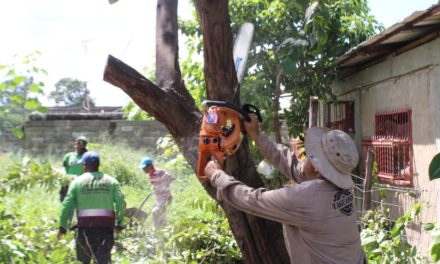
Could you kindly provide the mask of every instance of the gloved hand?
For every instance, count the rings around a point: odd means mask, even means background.
[[[259,122],[257,116],[253,114],[250,114],[251,120],[250,122],[245,121],[244,124],[244,126],[248,135],[254,140],[259,136]]]

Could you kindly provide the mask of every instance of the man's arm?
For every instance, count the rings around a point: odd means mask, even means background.
[[[304,193],[302,184],[269,191],[264,188],[255,189],[247,186],[226,173],[210,161],[206,167],[205,174],[210,180],[211,184],[217,188],[217,199],[222,201],[244,212],[276,221],[284,223],[288,223],[292,225],[301,226],[307,225],[307,216],[303,214],[304,201]]]
[[[119,183],[116,183],[115,186],[113,194],[113,201],[114,199],[116,213],[117,227],[121,229],[125,227],[125,218],[124,214],[126,205],[123,195],[120,189]]]
[[[70,213],[76,206],[76,194],[77,196],[76,188],[76,184],[74,183],[69,187],[68,192],[63,202],[61,211],[60,220],[59,234],[63,234],[67,232],[68,225],[67,227],[67,225],[70,217]]]
[[[289,148],[281,144],[277,144],[273,142],[268,138],[259,134],[259,124],[257,118],[253,115],[250,122],[244,122],[245,128],[249,136],[253,139],[263,155],[263,156],[279,169],[281,172],[297,182],[302,182],[303,162],[299,160],[296,156],[292,154]]]
[[[66,154],[63,159],[63,166],[67,174],[68,160],[68,154]]]

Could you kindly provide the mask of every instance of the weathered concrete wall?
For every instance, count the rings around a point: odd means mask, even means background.
[[[46,152],[56,154],[64,153],[72,150],[72,144],[75,138],[80,135],[86,136],[91,143],[104,140],[110,145],[112,142],[123,143],[135,149],[155,149],[157,140],[169,133],[167,129],[157,121],[135,121],[113,120],[55,120],[51,121],[45,120],[40,121],[27,121],[24,127],[25,137],[23,140],[23,145],[26,150],[31,153],[42,153]]]
[[[12,132],[8,131],[4,131],[0,130],[0,153],[5,152],[15,152],[20,149],[22,144],[22,140],[18,139]]]
[[[422,212],[414,224],[407,228],[407,237],[419,248],[427,248],[430,242],[430,237],[427,232],[423,232],[420,223],[435,222],[439,217],[437,211],[439,204],[439,184],[429,181],[428,172],[429,163],[438,151],[436,146],[440,133],[439,115],[440,111],[440,55],[438,51],[440,47],[440,38],[398,56],[392,56],[383,62],[362,71],[348,78],[334,87],[342,100],[355,100],[355,121],[357,146],[361,146],[360,139],[374,136],[375,124],[375,114],[379,112],[406,109],[412,109],[412,135],[414,156],[413,160],[414,168],[414,188],[389,188],[388,195],[385,202],[389,204],[393,218],[400,216],[410,209],[411,205],[419,202],[422,206]],[[414,192],[414,197],[403,193]]]

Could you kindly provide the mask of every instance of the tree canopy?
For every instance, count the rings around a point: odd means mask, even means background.
[[[236,33],[243,22],[252,22],[256,28],[248,63],[248,72],[241,86],[241,95],[242,101],[252,103],[260,107],[265,115],[265,122],[262,127],[265,131],[277,134],[277,121],[280,110],[279,102],[282,95],[290,99],[290,107],[283,109],[284,116],[290,128],[290,134],[296,136],[301,132],[308,119],[307,111],[310,97],[315,96],[323,100],[332,100],[331,83],[338,78],[334,62],[336,58],[383,28],[370,14],[366,0],[351,1],[347,0],[334,0],[312,1],[305,0],[291,1],[287,0],[273,1],[257,0],[251,1],[237,0],[229,2],[232,32]],[[181,22],[181,31],[190,38],[186,43],[192,57],[201,51],[201,30],[196,17],[191,20]],[[184,61],[183,74],[192,80],[201,81],[200,72],[194,69],[197,65],[193,62]]]
[[[95,104],[93,99],[89,97],[89,91],[87,88],[87,82],[79,80],[68,77],[59,80],[55,85],[55,90],[49,94],[49,98],[53,99],[57,105],[62,104],[60,105],[67,106],[94,106]]]
[[[42,112],[46,112],[47,110],[40,102],[38,97],[44,95],[43,86],[44,88],[44,83],[35,81],[40,77],[47,74],[45,70],[35,66],[40,53],[34,52],[22,57],[24,58],[17,57],[17,62],[7,65],[0,65],[0,115],[1,125],[0,129],[13,132],[18,137],[22,137],[23,133],[21,126],[26,120],[30,112],[35,111]]]

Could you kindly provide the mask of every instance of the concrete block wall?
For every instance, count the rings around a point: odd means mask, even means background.
[[[26,151],[30,153],[46,153],[59,154],[72,150],[72,143],[76,137],[82,135],[87,137],[91,143],[96,142],[107,138],[108,143],[114,142],[123,143],[135,149],[155,149],[157,140],[162,137],[168,134],[168,130],[160,123],[156,121],[136,121],[114,120],[41,120],[37,121],[27,121],[24,127],[25,137],[22,143]]]

